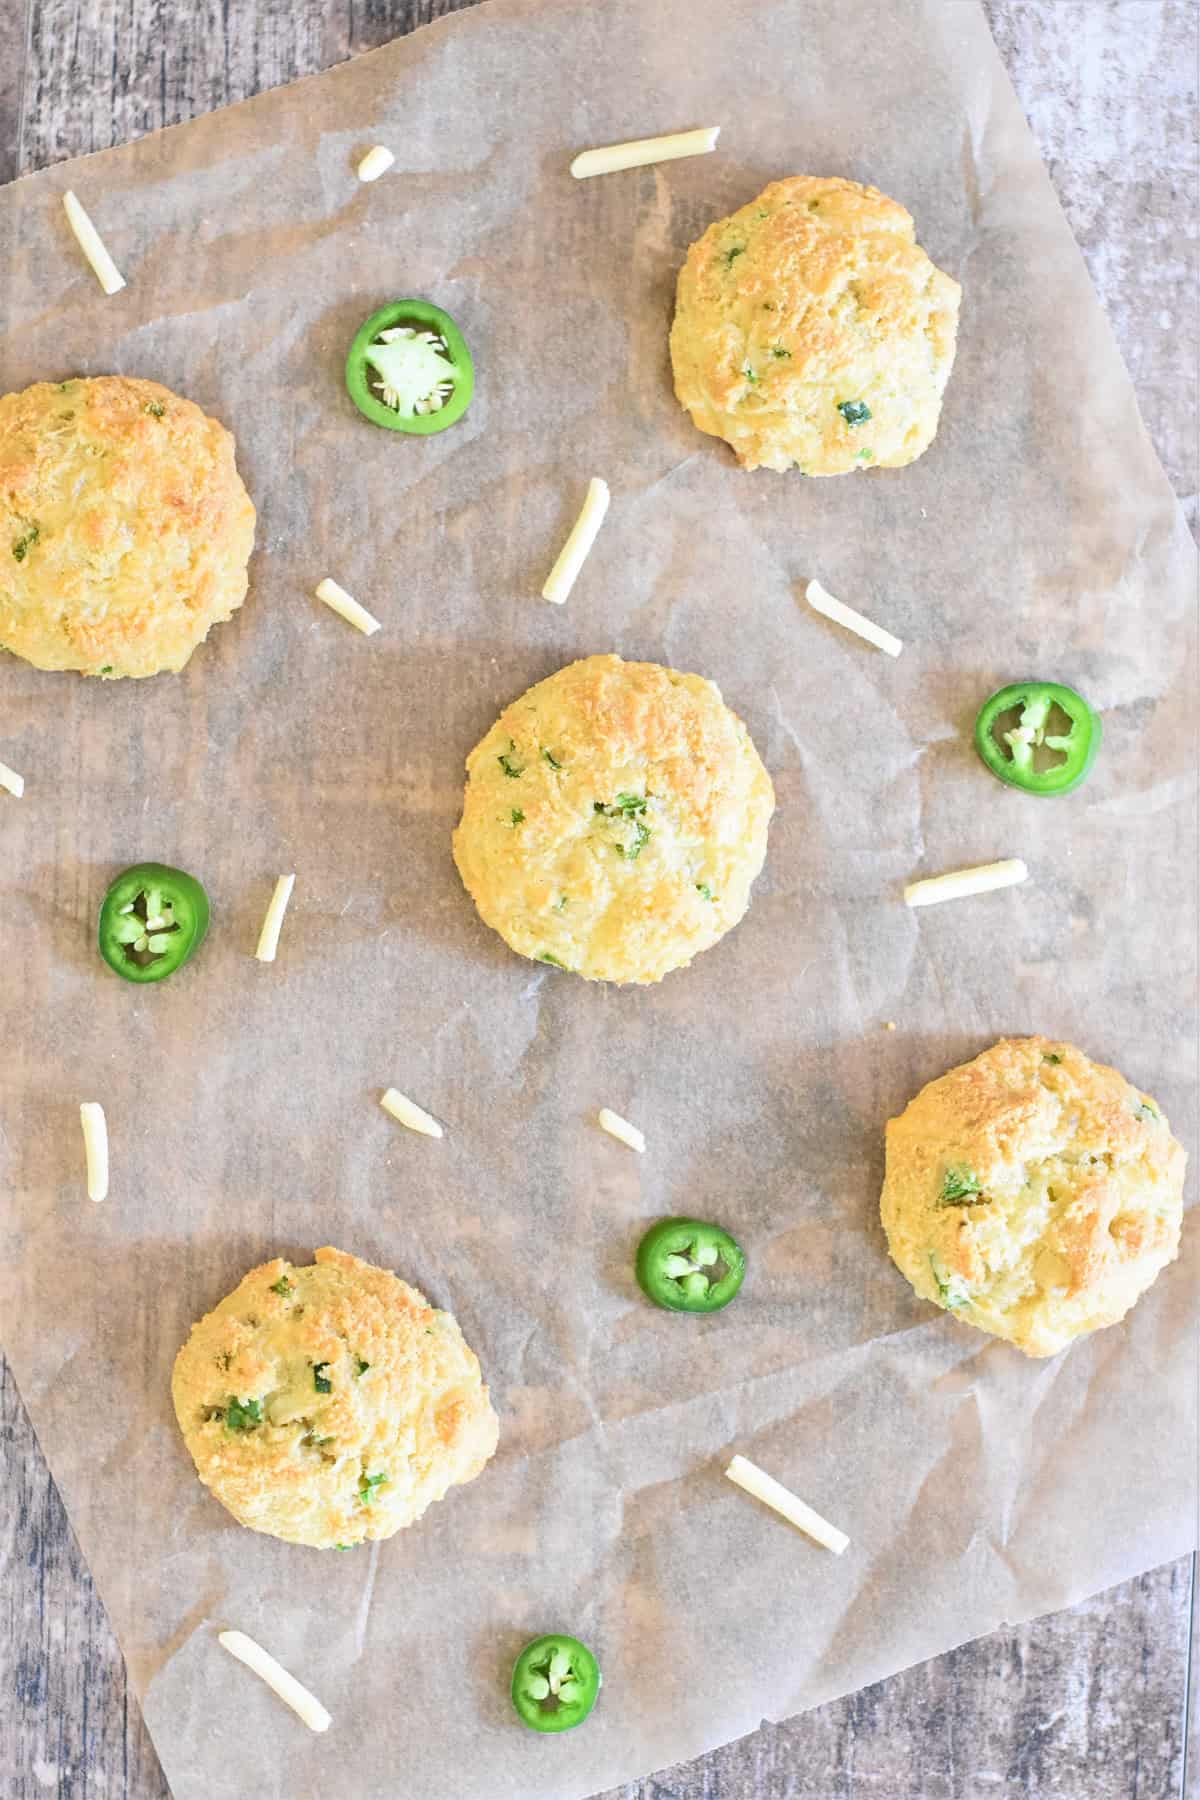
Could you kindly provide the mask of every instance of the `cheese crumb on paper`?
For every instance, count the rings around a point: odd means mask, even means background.
[[[364,608],[345,590],[331,578],[324,578],[315,589],[315,595],[319,600],[365,635],[371,635],[380,629],[380,622]]]
[[[745,1491],[766,1504],[834,1554],[841,1555],[849,1545],[849,1538],[785,1487],[746,1458],[736,1454],[725,1471],[726,1476]]]
[[[395,164],[395,154],[385,146],[376,145],[363,156],[358,165],[357,172],[358,178],[361,182],[368,183],[375,181]]]
[[[95,1202],[106,1200],[109,1187],[109,1147],[106,1117],[102,1106],[94,1101],[80,1104],[80,1114],[85,1148],[88,1198]]]
[[[576,180],[711,152],[715,149],[721,126],[715,126],[594,148],[577,155],[570,165],[570,172]]]
[[[645,1153],[646,1141],[643,1133],[624,1118],[607,1108],[600,1108],[598,1115],[598,1122],[605,1131],[639,1154]]]
[[[904,903],[913,908],[992,891],[1025,882],[1030,872],[1023,860],[1014,858],[951,872],[935,877],[920,879],[905,886]]]
[[[605,480],[592,478],[580,513],[555,563],[542,591],[543,598],[555,604],[564,604],[593,545],[610,504],[610,492]]]
[[[332,1722],[329,1713],[314,1696],[255,1641],[240,1631],[228,1630],[220,1633],[217,1639],[223,1648],[259,1676],[300,1718],[314,1732],[321,1733],[327,1730]]]
[[[90,218],[73,191],[67,190],[63,196],[64,209],[71,229],[105,294],[110,296],[122,290],[126,283]]]
[[[808,603],[815,611],[855,633],[892,657],[899,656],[903,648],[902,641],[827,592],[819,581],[814,579],[808,583],[805,596]]]
[[[261,962],[271,962],[275,960],[283,921],[295,884],[296,877],[294,872],[278,878],[261,930],[255,956]]]
[[[434,1138],[442,1138],[444,1134],[441,1124],[434,1118],[397,1090],[389,1087],[383,1094],[380,1102],[383,1108],[392,1117],[412,1131]]]

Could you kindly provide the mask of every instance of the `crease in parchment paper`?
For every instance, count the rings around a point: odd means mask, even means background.
[[[371,1544],[366,1559],[366,1572],[361,1596],[354,1624],[354,1640],[353,1661],[359,1660],[365,1652],[367,1631],[378,1570],[381,1544],[377,1541]]]
[[[1176,1556],[1192,1543],[1194,1238],[1126,1322],[1040,1365],[926,1307],[890,1265],[877,1214],[883,1127],[921,1084],[1009,1031],[1066,1036],[1152,1092],[1194,1148],[1194,782],[1194,556],[1071,238],[976,6],[967,0],[735,0],[697,12],[691,0],[497,0],[293,88],[0,190],[7,387],[78,372],[136,371],[193,397],[231,427],[260,522],[247,602],[176,677],[111,685],[0,668],[0,753],[30,776],[25,800],[1,810],[0,1177],[9,1255],[0,1271],[0,1334],[124,1650],[175,1800],[391,1800],[397,1789],[447,1800],[576,1800]],[[507,702],[572,657],[608,650],[704,673],[746,722],[778,792],[767,862],[742,925],[658,989],[615,991],[519,962],[475,916],[449,853],[468,753]],[[171,1415],[170,1363],[192,1324],[256,1262],[331,1242],[395,1270],[460,1319],[502,1420],[493,1464],[381,1547],[325,1556],[240,1530],[197,1482]],[[806,171],[868,179],[909,206],[929,254],[965,284],[960,347],[935,445],[908,470],[816,481],[741,471],[676,403],[666,347],[676,273],[690,240],[776,177]],[[368,426],[344,393],[345,347],[370,311],[409,292],[444,304],[472,344],[479,385],[461,425],[421,443]],[[987,776],[970,745],[976,708],[997,686],[1035,674],[1071,681],[1104,713],[1106,745],[1086,786],[1062,802],[1033,801]],[[213,926],[200,955],[158,991],[131,990],[98,966],[93,920],[112,875],[147,855],[197,872],[213,897]],[[672,1212],[717,1219],[747,1248],[750,1272],[735,1305],[711,1319],[673,1317],[640,1296],[632,1258],[648,1222]],[[593,1643],[606,1685],[587,1727],[551,1744],[514,1724],[506,1685],[520,1644],[551,1628]],[[724,126],[715,155],[577,184],[567,168],[579,148],[711,120]],[[218,1626],[246,1630],[321,1697],[335,1724],[296,1755],[296,1722],[214,1643]],[[731,1454],[745,1453],[851,1534],[835,1559],[723,1479]],[[900,900],[907,879],[1013,854],[1030,864],[1024,887],[914,914]],[[611,484],[612,512],[566,608],[546,607],[539,589],[593,473]],[[60,224],[68,182],[98,218],[129,286],[105,301]],[[895,662],[810,614],[802,590],[812,576],[903,638]],[[77,1103],[104,1103],[113,1147],[106,1205],[84,1198]],[[272,882],[295,867],[298,887],[275,965],[251,957]],[[368,644],[312,599],[330,574],[383,621]],[[394,1083],[445,1123],[436,1144],[399,1129],[377,1103]],[[636,1121],[649,1147],[636,1158],[596,1126],[602,1104]],[[396,169],[364,190],[355,159],[373,141],[396,149]]]

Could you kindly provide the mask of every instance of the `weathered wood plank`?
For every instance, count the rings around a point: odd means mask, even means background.
[[[342,33],[336,53],[329,56],[330,61],[378,47],[396,37],[455,11],[464,10],[477,0],[346,0],[343,6],[331,9],[331,17],[339,21]]]
[[[1200,310],[1195,303],[1197,150],[1195,125],[1200,68],[1200,10],[1189,0],[982,0],[989,22],[1133,380],[1150,437],[1197,533],[1196,369],[1200,364]]]
[[[21,102],[27,61],[25,37],[27,20],[23,0],[15,4],[0,7],[0,184],[15,178],[20,169]]]
[[[968,1646],[857,1695],[620,1791],[619,1800],[958,1800],[1021,1795],[1060,1800],[1165,1800],[1183,1788],[1183,1701],[1188,1662],[1191,1564],[1184,1560],[1067,1612]],[[983,0],[1134,377],[1145,417],[1179,493],[1194,497],[1196,482],[1192,394],[1198,335],[1187,224],[1195,176],[1194,120],[1197,20],[1189,0]],[[297,77],[383,42],[469,0],[0,0],[0,178],[132,138]],[[0,1570],[0,1691],[16,1699],[0,1711],[0,1790],[14,1800],[163,1800],[167,1790],[125,1679],[120,1655],[6,1367],[0,1364]]]
[[[136,1701],[127,1688],[122,1657],[37,1443],[7,1363],[0,1359],[0,1676],[0,1792],[16,1800],[170,1800]]]

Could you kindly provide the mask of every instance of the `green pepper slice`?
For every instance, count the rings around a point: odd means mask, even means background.
[[[995,692],[980,709],[975,726],[975,744],[982,761],[1001,781],[1038,796],[1069,793],[1087,778],[1102,740],[1101,718],[1077,691],[1053,682],[1031,681],[1011,684]],[[1067,730],[1055,732],[1049,728],[1054,707],[1067,719]]]
[[[355,335],[347,357],[345,383],[355,405],[373,424],[405,433],[427,435],[441,432],[461,419],[473,399],[474,364],[463,335],[450,315],[435,305],[415,298],[391,302],[371,315]]]
[[[636,1257],[636,1276],[646,1296],[667,1309],[708,1314],[724,1308],[735,1296],[743,1283],[746,1265],[744,1252],[732,1237],[718,1226],[688,1218],[668,1218],[653,1226],[641,1240]]]
[[[567,1731],[584,1721],[593,1709],[603,1679],[593,1653],[576,1638],[548,1633],[528,1643],[515,1661],[511,1687],[512,1704],[522,1721],[533,1730],[546,1733]]]
[[[183,871],[157,863],[143,863],[127,869],[111,885],[99,910],[98,945],[103,960],[123,978],[136,984],[163,980],[183,965],[203,940],[209,926],[210,910],[208,896],[199,881]]]

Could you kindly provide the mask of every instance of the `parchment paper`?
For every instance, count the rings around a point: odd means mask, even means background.
[[[4,1342],[112,1618],[177,1800],[254,1796],[574,1797],[634,1776],[1181,1554],[1191,1542],[1193,1262],[1177,1263],[1126,1323],[1039,1365],[920,1304],[888,1262],[877,1218],[884,1122],[920,1084],[1007,1031],[1062,1033],[1150,1089],[1194,1147],[1194,557],[1097,303],[974,3],[922,1],[503,0],[294,87],[0,193],[7,284],[3,384],[118,370],[160,378],[230,423],[261,523],[248,603],[179,676],[113,686],[0,668],[0,754],[29,777],[26,799],[2,804]],[[711,675],[748,722],[780,795],[766,870],[742,927],[656,991],[612,991],[521,962],[478,922],[449,856],[465,756],[505,701],[573,656],[609,648]],[[503,1436],[487,1474],[382,1548],[325,1556],[241,1531],[197,1484],[169,1410],[169,1367],[189,1325],[259,1259],[328,1241],[395,1268],[456,1313],[492,1384]],[[930,254],[965,284],[961,345],[936,446],[911,470],[820,482],[741,472],[675,405],[665,350],[674,275],[690,239],[775,176],[806,170],[870,179],[909,204]],[[465,424],[423,443],[373,430],[345,398],[341,360],[360,319],[389,296],[429,294],[458,317],[477,355],[478,395]],[[1032,672],[1076,682],[1104,711],[1105,749],[1087,786],[1068,800],[1038,803],[991,780],[969,746],[975,708],[996,685]],[[214,898],[212,937],[182,977],[141,992],[107,976],[91,942],[99,898],[117,869],[148,856],[198,871]],[[649,1219],[678,1209],[723,1220],[748,1248],[752,1272],[737,1306],[710,1321],[667,1316],[638,1297],[631,1251]],[[524,1638],[555,1627],[593,1643],[607,1683],[587,1729],[542,1741],[512,1723],[506,1672]],[[716,156],[576,185],[566,167],[578,147],[714,121],[725,126]],[[721,1479],[735,1449],[794,1487],[852,1535],[842,1560],[820,1551]],[[255,1634],[325,1700],[336,1725],[316,1740],[214,1642],[225,1624]],[[1033,870],[1025,888],[916,915],[900,904],[905,878],[1017,853]],[[539,586],[594,472],[612,484],[613,510],[567,608],[544,606]],[[800,592],[811,574],[906,640],[896,664],[807,612]],[[68,236],[57,197],[72,184],[92,211],[130,285],[106,301]],[[111,1199],[85,1200],[77,1102],[101,1100],[113,1138]],[[251,960],[273,879],[295,867],[297,888],[274,968]],[[440,1145],[402,1133],[375,1104],[393,1082],[447,1122]],[[368,643],[309,597],[329,572],[384,620]],[[596,1130],[605,1103],[646,1129],[644,1160]],[[397,171],[363,189],[353,163],[376,140],[398,151]]]

